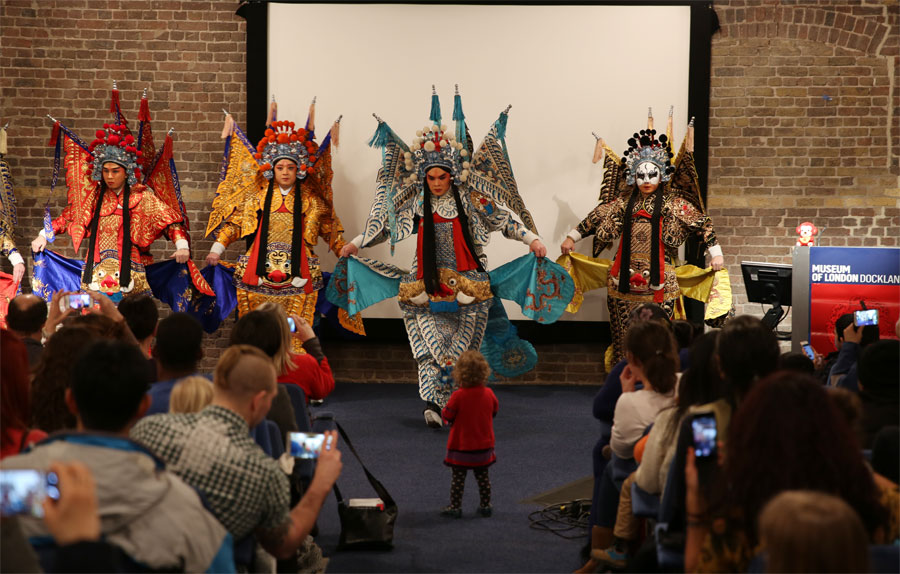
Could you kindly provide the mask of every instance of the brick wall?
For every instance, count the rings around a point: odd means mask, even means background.
[[[738,262],[748,259],[787,263],[796,225],[807,218],[826,229],[821,245],[896,245],[900,229],[898,154],[900,150],[898,3],[894,0],[837,3],[735,0],[715,4],[722,28],[713,40],[709,204],[733,279],[738,311],[761,315],[758,305],[747,305]],[[201,238],[215,184],[222,146],[217,137],[224,106],[245,124],[245,23],[235,12],[237,1],[163,0],[2,0],[0,14],[0,122],[10,121],[9,157],[19,201],[18,244],[26,248],[41,224],[42,208],[47,199],[52,150],[46,146],[50,125],[43,117],[49,112],[79,133],[89,134],[107,119],[111,79],[117,79],[126,115],[135,122],[141,89],[148,86],[155,133],[176,128],[176,155],[197,254],[206,253],[211,243]],[[325,343],[339,380],[413,380],[415,367],[404,344],[330,342]],[[547,382],[597,382],[601,343],[537,345],[543,365],[524,380]],[[226,342],[229,323],[209,339],[204,367],[209,370]],[[64,202],[65,190],[60,186],[51,201],[55,214]],[[72,256],[69,237],[63,237],[53,246]],[[163,240],[152,247],[159,256],[174,248]]]

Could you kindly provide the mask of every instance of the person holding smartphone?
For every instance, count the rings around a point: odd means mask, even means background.
[[[870,344],[880,339],[879,328],[877,324],[857,325],[858,316],[854,312],[854,321],[847,325],[843,332],[843,339],[838,356],[831,368],[829,375],[829,385],[845,388],[855,392],[859,392],[858,381],[858,369],[857,365],[860,352]]]

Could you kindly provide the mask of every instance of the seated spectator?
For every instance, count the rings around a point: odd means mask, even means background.
[[[889,339],[872,343],[863,350],[858,365],[858,386],[863,412],[861,421],[862,431],[861,439],[862,447],[866,449],[871,448],[876,434],[885,426],[896,425],[900,422],[900,341]]]
[[[152,384],[149,393],[151,404],[146,415],[165,413],[169,412],[170,395],[173,388],[180,379],[198,374],[198,367],[203,355],[202,345],[203,331],[201,324],[193,317],[185,313],[174,313],[158,323],[155,345],[151,351],[157,363],[158,381]]]
[[[159,312],[154,299],[146,293],[125,296],[118,304],[118,310],[124,317],[129,328],[137,340],[141,349],[148,361],[147,365],[153,382],[157,380],[157,368],[156,363],[151,354],[151,348],[156,334],[159,317]]]
[[[257,311],[270,313],[276,316],[279,328],[264,335],[260,328],[264,323],[255,320],[239,321],[232,332],[231,344],[249,344],[259,347],[274,360],[279,373],[278,382],[299,385],[304,391],[307,401],[323,399],[334,390],[334,379],[329,363],[322,350],[321,345],[312,328],[306,321],[295,315],[291,317],[296,327],[292,334],[288,322],[288,317],[283,307],[274,303],[268,302],[257,307]],[[301,341],[305,354],[293,353],[294,341]]]
[[[28,358],[25,344],[9,330],[0,329],[0,348],[2,348],[2,361],[0,361],[0,431],[0,459],[18,453],[46,437],[46,433],[29,427],[29,421],[31,417],[28,371]]]
[[[96,481],[102,535],[106,541],[123,549],[134,565],[155,570],[175,570],[193,572],[229,570],[233,568],[230,543],[226,531],[204,507],[196,492],[175,475],[167,471],[156,457],[128,438],[129,429],[150,405],[146,393],[149,383],[142,355],[137,347],[114,341],[97,341],[84,351],[75,364],[71,388],[66,391],[66,402],[76,417],[78,433],[59,434],[42,442],[27,453],[4,459],[4,468],[29,468],[47,470],[54,461],[79,461],[89,468]],[[23,533],[30,538],[48,536],[48,526],[38,518],[20,517]],[[36,548],[40,554],[45,547]]]
[[[35,372],[31,388],[32,398],[31,421],[33,425],[49,433],[74,429],[76,424],[75,417],[66,404],[65,395],[70,386],[74,364],[83,350],[101,338],[96,331],[85,327],[73,326],[66,326],[53,334],[47,341],[44,352]]]
[[[839,353],[844,341],[843,334],[848,325],[852,324],[854,320],[854,313],[845,313],[836,319],[834,327],[833,340],[834,350],[828,353],[824,357],[818,356],[822,364],[817,364],[817,375],[824,384],[828,385],[830,381],[830,371],[838,357]]]
[[[874,472],[895,484],[900,484],[900,427],[895,425],[882,428],[876,435],[872,445],[871,464]]]
[[[793,490],[780,493],[765,505],[759,519],[759,540],[765,551],[766,572],[774,573],[793,572],[845,573],[850,572],[869,572],[869,559],[868,538],[862,522],[856,512],[843,500],[827,493],[812,491]]]
[[[29,368],[34,370],[43,350],[42,339],[42,331],[48,317],[48,305],[43,299],[32,294],[23,294],[15,297],[9,302],[8,313],[6,317],[8,328],[20,338],[25,345],[27,352]]]
[[[815,374],[815,364],[804,352],[785,352],[779,358],[778,370],[786,370],[813,375]]]
[[[180,380],[173,388],[169,400],[169,413],[194,413],[200,411],[212,402],[213,396],[213,385],[211,381],[205,377],[201,376],[190,376]]]
[[[838,495],[858,513],[866,529],[870,543],[880,544],[896,539],[900,497],[896,489],[886,489],[879,486],[846,422],[823,388],[812,376],[782,371],[753,386],[734,415],[723,448],[724,473],[721,479],[701,485],[692,446],[688,450],[685,467],[687,526],[684,567],[686,571],[743,572],[760,548],[757,536],[757,521],[760,511],[771,498],[784,491],[802,489]],[[703,465],[716,465],[716,461],[708,460]]]
[[[675,320],[671,323],[673,333],[675,337],[679,354],[680,366],[678,371],[683,372],[689,368],[689,350],[694,339],[695,326],[687,320]]]
[[[858,392],[857,362],[861,351],[869,345],[879,340],[880,336],[877,325],[869,325],[859,328],[852,322],[844,329],[843,338],[838,357],[833,364],[829,373],[829,385],[842,387]]]
[[[264,549],[278,558],[292,558],[314,525],[320,509],[341,470],[340,453],[336,445],[336,433],[328,432],[309,488],[296,506],[291,510],[288,478],[276,461],[264,453],[249,435],[249,429],[264,420],[277,390],[276,372],[270,358],[257,348],[247,345],[236,345],[227,349],[215,369],[213,403],[198,413],[158,415],[144,418],[132,429],[131,436],[170,463],[170,468],[204,494],[217,518],[238,541],[254,532]]]

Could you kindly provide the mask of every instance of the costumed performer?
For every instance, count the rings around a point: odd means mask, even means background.
[[[569,232],[561,247],[563,255],[571,254],[577,241],[594,234],[593,251],[594,258],[619,237],[618,250],[607,275],[608,307],[612,330],[613,355],[610,365],[624,358],[623,343],[631,311],[644,302],[657,303],[671,317],[680,298],[680,291],[675,269],[679,248],[691,234],[698,235],[709,253],[712,271],[724,269],[724,259],[711,221],[703,207],[693,155],[693,118],[690,123],[681,149],[673,164],[671,148],[672,114],[670,110],[667,134],[656,137],[651,111],[647,127],[628,140],[629,147],[620,159],[598,136],[594,156],[594,164],[605,155],[600,203],[585,219]]]
[[[297,129],[291,121],[274,121],[276,106],[273,100],[264,137],[254,147],[229,115],[222,136],[228,138],[221,179],[212,207],[206,235],[214,234],[215,241],[206,259],[208,265],[218,265],[222,254],[231,243],[244,237],[251,245],[238,259],[232,284],[236,287],[238,316],[242,316],[268,300],[281,305],[288,315],[297,315],[313,325],[318,292],[323,286],[323,276],[313,249],[320,236],[335,254],[345,245],[342,226],[333,206],[331,147],[338,144],[339,117],[320,146],[314,140],[315,99],[311,105],[306,127]],[[343,313],[342,324],[357,332],[361,331],[361,321],[354,325]],[[295,354],[304,352],[298,338],[292,338]]]
[[[439,97],[433,92],[431,122],[417,132],[410,148],[381,120],[370,145],[383,148],[383,164],[377,176],[376,198],[363,232],[341,250],[342,259],[356,254],[361,247],[369,247],[391,239],[391,245],[416,234],[417,246],[410,273],[400,272],[398,299],[412,351],[418,366],[419,392],[425,403],[424,418],[429,427],[442,427],[441,412],[456,387],[451,371],[463,351],[480,349],[494,300],[484,247],[489,243],[491,232],[500,231],[505,237],[522,242],[540,259],[547,251],[519,194],[504,143],[508,108],[503,112],[474,156],[457,92],[453,117],[457,121],[455,134],[441,124]],[[388,273],[386,263],[370,262],[379,273]],[[499,207],[504,204],[515,210],[524,224],[515,220],[510,212]]]
[[[9,301],[20,291],[20,284],[25,272],[25,266],[23,257],[18,251],[14,241],[15,226],[17,222],[16,203],[12,181],[10,167],[5,158],[7,151],[7,130],[9,122],[0,129],[0,250],[8,259],[13,268],[12,276],[5,273],[0,274],[0,325],[5,326],[5,317],[7,313]]]
[[[61,146],[65,148],[66,182],[68,190],[67,205],[59,217],[50,222],[49,200],[45,212],[44,228],[32,242],[32,252],[41,253],[57,234],[69,233],[76,253],[84,239],[88,238],[88,247],[80,280],[81,290],[102,291],[116,302],[128,293],[150,292],[144,268],[153,262],[149,246],[164,234],[177,247],[172,256],[179,264],[188,262],[190,255],[189,237],[185,228],[183,211],[160,197],[142,178],[142,169],[146,174],[153,160],[142,148],[142,143],[133,136],[120,109],[118,91],[114,81],[110,111],[116,113],[116,122],[104,124],[90,144],[86,144],[64,125],[50,117],[54,124],[50,145],[57,147],[53,185],[58,175]],[[52,295],[38,277],[36,269],[33,290],[48,299]],[[150,125],[145,91],[141,104],[141,122]],[[36,257],[36,267],[46,264],[50,259]],[[82,262],[71,262],[80,267]]]

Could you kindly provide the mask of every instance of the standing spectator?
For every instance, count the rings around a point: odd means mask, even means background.
[[[34,469],[45,470],[54,462],[77,460],[89,468],[96,481],[102,534],[106,541],[121,548],[133,562],[151,570],[179,570],[194,572],[231,570],[231,551],[225,530],[204,507],[196,492],[175,475],[165,470],[163,464],[151,453],[128,438],[129,429],[150,405],[146,393],[149,383],[142,355],[137,347],[116,341],[97,341],[85,350],[74,366],[72,384],[65,394],[68,406],[76,416],[78,432],[55,435],[44,441],[27,453],[4,460],[4,468]],[[48,536],[48,526],[38,518],[21,517],[23,532],[30,538]],[[35,547],[41,553],[46,546]]]
[[[27,353],[25,345],[16,335],[5,329],[0,329],[0,347],[2,347],[2,361],[0,361],[0,459],[19,452],[46,437],[46,433],[29,428],[30,406]]]
[[[494,452],[495,440],[492,420],[498,412],[499,404],[495,394],[485,385],[491,368],[479,351],[467,350],[457,359],[453,375],[460,388],[453,392],[442,413],[442,418],[452,424],[447,443],[447,452],[444,463],[452,469],[450,504],[442,510],[441,515],[457,518],[462,516],[461,506],[468,469],[472,469],[478,485],[480,498],[479,514],[485,518],[492,515],[491,486],[488,469],[497,459]]]
[[[147,417],[137,423],[131,433],[132,438],[151,449],[169,463],[171,469],[205,495],[211,510],[237,541],[254,533],[264,548],[278,559],[292,558],[313,527],[322,505],[341,470],[340,453],[336,445],[336,432],[328,432],[310,487],[296,506],[291,510],[288,478],[275,460],[264,453],[249,435],[249,430],[265,418],[277,390],[276,373],[270,358],[257,348],[247,345],[235,345],[226,350],[216,368],[214,376],[214,397],[211,405],[195,414],[170,414]]]
[[[862,432],[861,439],[862,447],[866,449],[871,448],[876,434],[886,426],[897,425],[900,420],[900,340],[887,339],[871,344],[863,350],[858,365],[858,386],[863,412],[861,420]]]
[[[29,369],[34,370],[43,350],[42,339],[42,331],[48,316],[48,305],[43,299],[32,294],[24,294],[17,296],[10,301],[6,319],[8,328],[21,339],[27,350]]]
[[[169,412],[170,395],[174,386],[182,378],[198,374],[198,365],[203,356],[202,346],[203,332],[201,324],[193,317],[185,313],[174,313],[160,321],[157,328],[156,343],[152,351],[157,363],[158,381],[152,384],[149,393],[151,404],[146,414],[149,415]]]
[[[124,317],[129,328],[139,343],[142,352],[147,359],[147,367],[153,383],[157,380],[157,370],[156,361],[151,354],[151,348],[156,334],[159,317],[159,312],[154,299],[145,292],[124,297],[118,305],[118,310]]]

